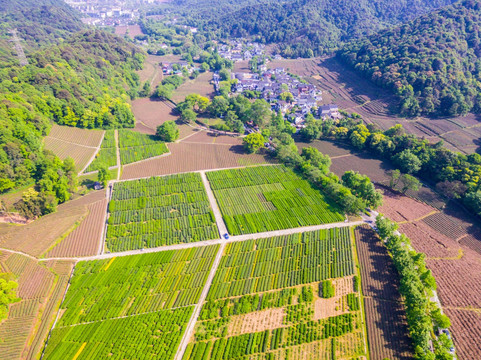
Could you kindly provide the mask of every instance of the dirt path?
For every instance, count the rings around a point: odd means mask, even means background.
[[[260,239],[278,236],[283,236],[305,232],[336,228],[348,227],[360,225],[364,224],[364,221],[359,221],[347,222],[342,222],[318,225],[280,230],[266,232],[232,236],[227,240],[221,238],[196,242],[177,244],[152,248],[146,248],[142,249],[111,253],[106,253],[99,255],[80,257],[59,257],[38,259],[26,254],[20,253],[33,259],[41,261],[61,260],[80,261],[94,260],[109,259],[115,257],[119,257],[172,250],[177,250],[227,243],[243,241],[255,239]],[[6,249],[5,249],[5,251],[11,251]]]
[[[101,145],[105,136],[105,131],[103,131],[103,133],[99,143],[97,147],[95,147],[96,151],[95,152],[85,166],[80,172],[79,175],[86,175],[85,171],[95,158],[99,152],[101,147]],[[57,139],[63,141],[65,140]],[[89,174],[92,173],[91,171]],[[89,146],[84,146],[87,147]],[[76,145],[78,145],[77,143]]]
[[[225,224],[223,220],[221,212],[219,208],[215,197],[211,188],[208,180],[206,176],[205,171],[201,171],[200,173],[209,201],[214,214],[219,232],[220,237],[222,238],[223,234],[227,234],[228,232]]]
[[[203,304],[207,295],[209,291],[214,277],[223,255],[224,249],[226,244],[225,242],[221,244],[205,284],[200,297],[194,309],[193,313],[191,317],[184,333],[175,357],[174,360],[182,360],[184,353],[192,335],[198,318],[200,314]]]

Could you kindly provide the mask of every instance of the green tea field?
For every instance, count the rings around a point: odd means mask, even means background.
[[[315,189],[291,170],[283,166],[260,166],[256,167],[208,172],[207,176],[220,208],[224,220],[229,231],[233,235],[262,232],[343,221],[344,217],[325,197],[320,191]]]

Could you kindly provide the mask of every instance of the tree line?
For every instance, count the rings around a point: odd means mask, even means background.
[[[399,112],[405,116],[431,115],[438,116],[458,116],[470,112],[481,113],[480,81],[481,77],[481,33],[479,29],[481,22],[481,2],[477,0],[465,0],[418,18],[406,24],[348,44],[338,54],[339,58],[375,84],[390,90],[400,98]]]

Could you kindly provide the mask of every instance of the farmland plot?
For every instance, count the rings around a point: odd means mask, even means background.
[[[82,129],[65,126],[61,126],[54,124],[48,136],[44,140],[45,149],[52,151],[56,155],[63,160],[68,157],[73,158],[79,172],[86,166],[94,154],[100,144],[104,131],[100,130],[94,130]]]
[[[53,319],[55,307],[59,305],[61,296],[67,285],[68,275],[71,269],[72,263],[63,263],[65,271],[63,271],[53,264],[44,266],[27,257],[17,254],[2,253],[0,257],[0,272],[8,272],[18,283],[17,296],[21,298],[20,302],[12,304],[7,318],[0,325],[0,358],[4,360],[31,359],[36,357],[47,334],[48,326]]]
[[[109,168],[117,165],[116,147],[115,142],[114,134],[114,130],[107,130],[103,139],[100,150],[97,154],[95,158],[89,165],[85,171],[86,173],[98,170],[100,164],[106,164]]]
[[[313,188],[307,181],[302,179],[291,170],[283,166],[269,166],[216,171],[218,172],[208,172],[207,175],[229,232],[234,235],[284,229],[342,221],[344,218],[333,205],[331,205],[320,191]]]
[[[370,347],[370,358],[374,360],[393,359],[412,359],[412,346],[409,338],[405,312],[399,292],[399,279],[391,259],[386,250],[373,230],[367,226],[356,227],[355,235],[361,271],[362,292],[365,297],[365,306],[368,335]]]
[[[101,260],[78,262],[69,289],[61,308],[61,316],[45,349],[45,359],[63,359],[68,358],[83,359],[112,358],[127,359],[137,358],[142,354],[143,358],[171,359],[174,355],[185,327],[192,313],[192,305],[197,302],[213,262],[218,246],[205,247],[145,254]]]
[[[122,165],[128,164],[153,157],[161,155],[168,152],[167,146],[153,135],[144,134],[124,129],[118,130],[119,136],[119,140],[120,156]]]
[[[215,219],[199,173],[190,173],[130,181],[117,183],[114,188],[112,199],[109,205],[110,216],[108,222],[106,242],[107,248],[112,251],[120,251],[199,241],[218,238],[219,234]]]
[[[318,293],[322,292],[319,280],[330,278],[348,276],[354,273],[350,234],[350,229],[330,230],[228,244],[215,277],[207,300],[202,309],[193,337],[184,354],[184,360],[196,359],[329,359],[365,356],[365,344],[359,298],[359,294],[352,288],[352,278],[347,279],[351,286],[340,286],[338,300],[344,310],[340,313],[315,318],[315,306],[321,300]]]

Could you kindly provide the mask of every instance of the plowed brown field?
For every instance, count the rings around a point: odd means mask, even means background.
[[[373,230],[367,226],[356,227],[356,242],[361,270],[362,289],[364,297],[371,359],[375,360],[390,359],[411,359],[412,349],[408,333],[404,309],[399,292],[399,281],[396,270],[386,250]]]
[[[123,180],[134,179],[140,177],[145,177],[211,169],[226,168],[267,163],[271,161],[266,156],[258,154],[245,155],[241,145],[234,145],[230,146],[210,144],[202,144],[182,142],[178,143],[169,144],[171,155],[125,166],[121,178]]]

